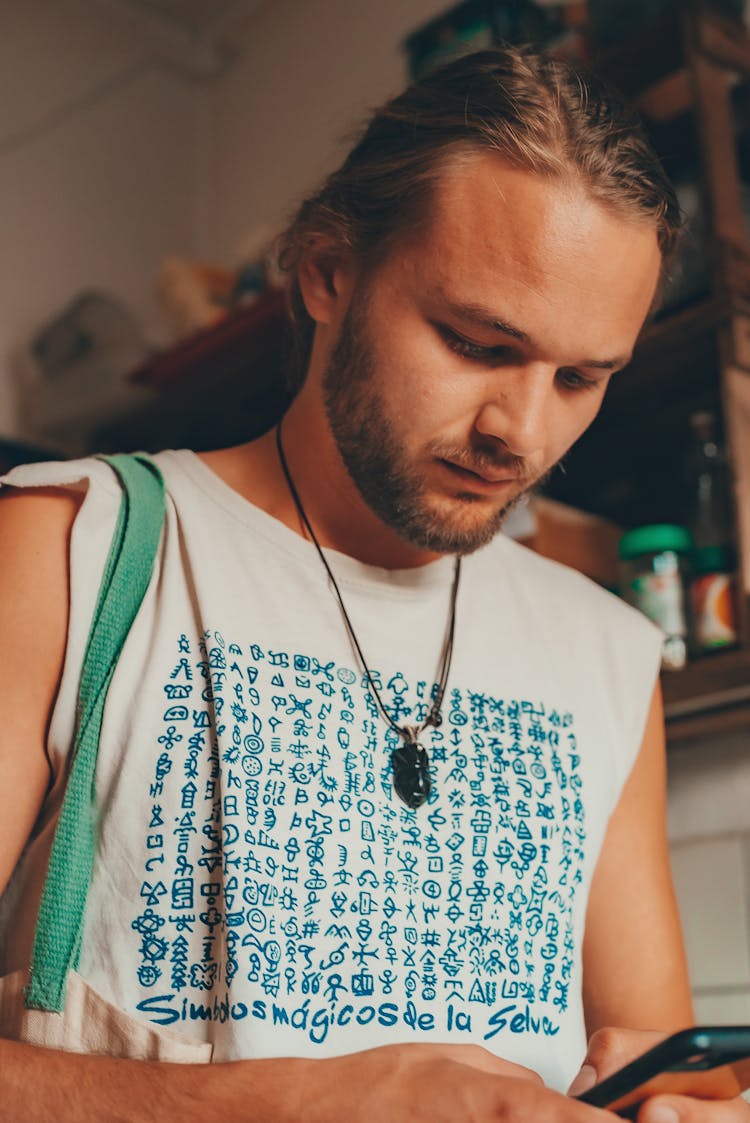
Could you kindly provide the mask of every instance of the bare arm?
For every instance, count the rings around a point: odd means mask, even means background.
[[[289,1104],[289,1062],[284,1060],[249,1062],[253,1070],[243,1074],[244,1063],[209,1066],[161,1064],[78,1055],[0,1040],[0,1117],[4,1123],[115,1123],[165,1123],[195,1119],[201,1123],[253,1119],[285,1123],[293,1117]],[[265,1101],[276,1088],[273,1112]]]
[[[584,946],[584,1004],[588,1032],[592,1034],[585,1063],[571,1090],[578,1094],[654,1045],[662,1036],[694,1022],[683,943],[670,872],[666,832],[666,763],[661,695],[658,686],[653,696],[640,753],[610,824],[592,885]],[[749,1123],[750,1108],[743,1100],[707,1101],[675,1096],[659,1096],[645,1102],[638,1114],[638,1123],[663,1123],[667,1117],[683,1123]],[[669,1108],[671,1116],[658,1114]]]
[[[547,1090],[533,1073],[496,1058],[478,1045],[393,1045],[323,1061],[291,1058],[245,1061],[203,1066],[162,1064],[66,1054],[0,1040],[0,1117],[4,1123],[166,1123],[245,1123],[382,1123],[452,1123],[469,1118],[477,1123],[525,1123],[537,1119],[550,1123],[604,1123],[614,1117]]]
[[[584,1005],[588,1034],[606,1025],[640,1029],[672,1031],[693,1023],[692,1006],[679,918],[672,884],[666,834],[666,761],[661,693],[657,685],[651,704],[640,752],[609,825],[591,888],[584,944]]]

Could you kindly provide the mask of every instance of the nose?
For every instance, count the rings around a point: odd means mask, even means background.
[[[502,385],[494,390],[481,407],[475,419],[475,430],[486,437],[491,437],[502,442],[509,452],[516,456],[528,459],[543,453],[546,445],[555,376],[555,372],[549,365],[538,363],[518,368],[513,378],[507,369],[503,372]]]

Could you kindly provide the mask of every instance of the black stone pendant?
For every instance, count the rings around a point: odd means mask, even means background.
[[[429,774],[429,758],[426,750],[415,741],[407,741],[392,751],[391,756],[394,789],[401,800],[412,809],[418,808],[428,799],[431,789]]]

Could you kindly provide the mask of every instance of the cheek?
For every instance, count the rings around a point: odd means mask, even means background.
[[[467,406],[465,388],[460,385],[458,380],[440,377],[434,370],[414,384],[413,397],[424,416],[429,417],[440,424],[449,424],[456,421],[467,412]]]
[[[463,424],[470,425],[482,402],[482,378],[448,350],[436,331],[421,323],[419,327],[405,333],[401,338],[394,341],[396,345],[391,353],[397,368],[400,372],[398,394],[402,408],[418,409],[422,416],[441,428]]]
[[[476,418],[482,404],[471,395],[466,380],[433,369],[416,380],[411,388],[410,404],[403,407],[402,414],[409,417],[409,441],[416,447],[423,448],[434,444],[445,445],[467,444],[470,440]]]

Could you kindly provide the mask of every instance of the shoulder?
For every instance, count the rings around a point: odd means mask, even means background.
[[[584,673],[626,703],[633,690],[645,696],[650,694],[661,657],[663,634],[653,623],[629,604],[576,570],[542,556],[504,536],[500,536],[488,547],[467,561],[475,564],[475,583],[483,592],[484,601],[488,601],[487,588],[502,588],[501,608],[503,627],[514,627],[519,635],[540,637],[549,651],[566,660],[572,660],[579,672]]]
[[[68,473],[57,474],[54,465],[30,465],[12,472],[0,482],[0,635],[10,659],[0,695],[0,723],[4,732],[0,749],[0,788],[4,797],[0,811],[0,893],[3,888],[32,829],[55,771],[48,753],[47,733],[62,674],[68,633],[70,582],[69,550],[74,525],[86,491],[65,481]]]
[[[96,457],[86,457],[81,459],[58,461],[43,461],[17,466],[0,478],[0,497],[10,493],[8,489],[21,490],[30,495],[52,490],[62,493],[76,494],[83,495],[92,484],[116,494],[119,490],[113,472],[106,462]]]
[[[3,554],[18,544],[15,534],[25,534],[49,527],[50,522],[69,527],[83,499],[82,492],[59,486],[51,485],[35,487],[32,491],[7,482],[0,490],[0,526],[2,530]]]
[[[72,530],[83,497],[81,492],[51,483],[36,485],[33,490],[12,486],[8,478],[0,490],[0,630],[6,650],[12,652],[13,664],[19,668],[33,669],[33,673],[22,673],[7,681],[0,700],[0,718],[8,735],[7,747],[26,745],[29,752],[41,760],[45,737],[44,732],[62,669],[68,625],[69,591],[69,548]]]
[[[64,635],[67,623],[68,581],[69,574],[68,557],[70,537],[82,498],[80,494],[56,487],[40,487],[31,492],[5,487],[0,492],[0,623],[0,633],[6,638],[42,628],[56,648]]]
[[[42,462],[20,466],[0,478],[0,540],[4,544],[0,556],[0,586],[5,613],[16,615],[20,603],[34,616],[49,611],[51,620],[57,619],[56,604],[67,605],[68,560],[71,532],[79,512],[96,481],[96,491],[107,496],[108,505],[118,493],[118,487],[107,465],[94,459],[83,459],[78,461]]]
[[[54,557],[59,556],[60,548],[66,546],[70,532],[84,496],[80,491],[54,485],[38,486],[29,491],[8,484],[0,490],[0,540],[4,544],[0,556],[0,573],[7,579],[8,572],[15,564],[28,565],[37,570],[52,562]],[[7,583],[2,586],[7,595]]]
[[[57,625],[64,630],[68,593],[68,556],[71,531],[87,492],[87,461],[73,462],[44,462],[20,466],[0,478],[0,540],[4,544],[0,556],[0,610],[5,628],[28,628],[36,619],[45,624],[46,633]],[[95,473],[107,468],[93,461]]]
[[[541,606],[554,610],[556,615],[567,615],[581,614],[653,637],[659,632],[643,615],[617,596],[577,570],[539,554],[504,535],[499,535],[488,547],[477,555],[477,561],[485,579],[501,580],[507,582]]]

